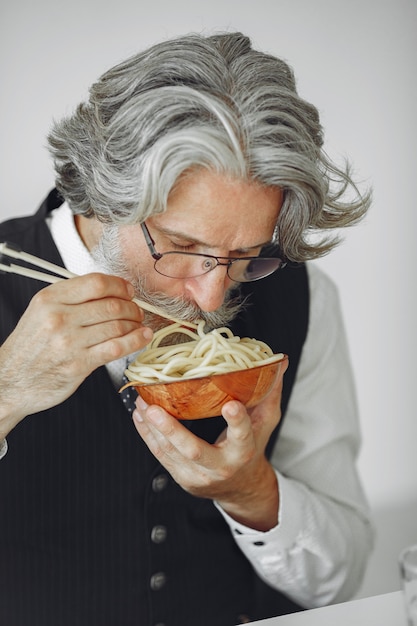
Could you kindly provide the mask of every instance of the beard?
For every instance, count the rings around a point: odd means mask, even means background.
[[[132,272],[124,260],[119,239],[119,226],[104,224],[98,245],[91,250],[92,258],[102,269],[106,273],[122,277],[127,280],[134,286],[136,297],[152,305],[161,309],[169,315],[185,321],[205,320],[205,331],[225,326],[230,323],[244,306],[244,302],[239,292],[238,284],[228,290],[223,303],[216,311],[205,312],[193,302],[180,297],[167,296],[163,293],[149,290],[146,283],[146,276],[132,275]],[[166,319],[144,310],[144,324],[149,326],[155,331],[167,325]]]

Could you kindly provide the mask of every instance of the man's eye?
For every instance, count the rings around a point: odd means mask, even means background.
[[[189,251],[193,249],[194,248],[194,244],[180,244],[175,242],[171,242],[171,244],[176,250],[181,251]]]

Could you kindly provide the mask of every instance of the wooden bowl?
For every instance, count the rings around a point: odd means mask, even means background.
[[[288,359],[287,355],[280,354],[275,361],[247,369],[193,379],[186,379],[165,383],[155,383],[144,385],[130,383],[130,386],[135,387],[146,403],[158,405],[175,417],[184,420],[194,420],[221,415],[222,405],[231,400],[239,400],[248,408],[255,406],[268,394],[278,376],[283,376]]]

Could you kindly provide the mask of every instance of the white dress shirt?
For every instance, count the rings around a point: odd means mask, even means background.
[[[256,531],[237,523],[216,505],[229,525],[236,542],[261,577],[273,587],[285,593],[296,602],[308,608],[346,600],[354,594],[360,583],[367,558],[373,543],[373,530],[369,520],[368,507],[355,466],[360,440],[356,397],[337,290],[331,280],[313,263],[309,263],[310,311],[308,332],[286,416],[271,459],[277,475],[279,487],[279,524],[267,532]],[[67,268],[78,275],[99,270],[79,236],[69,207],[64,203],[48,220],[52,235]],[[118,371],[124,372],[125,358],[107,366],[116,386],[120,383]]]
[[[307,264],[311,297],[308,333],[283,425],[271,458],[278,479],[280,502],[278,526],[264,533],[245,528],[228,518],[228,522],[239,546],[262,578],[272,586],[285,593],[295,601],[308,608],[347,600],[356,592],[360,584],[368,556],[372,548],[374,533],[369,518],[369,510],[357,472],[355,463],[360,443],[360,434],[355,393],[337,289],[328,277],[315,264]]]

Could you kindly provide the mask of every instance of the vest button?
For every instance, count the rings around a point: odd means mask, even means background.
[[[151,539],[154,543],[158,544],[162,543],[166,540],[167,534],[167,529],[165,526],[161,525],[157,525],[152,528],[151,535]]]
[[[166,487],[168,483],[168,476],[165,474],[160,474],[155,477],[152,481],[152,490],[156,493],[163,491]]]
[[[153,574],[150,579],[150,586],[153,591],[158,591],[162,589],[165,585],[167,580],[166,575],[164,572],[158,572],[154,574]]]

